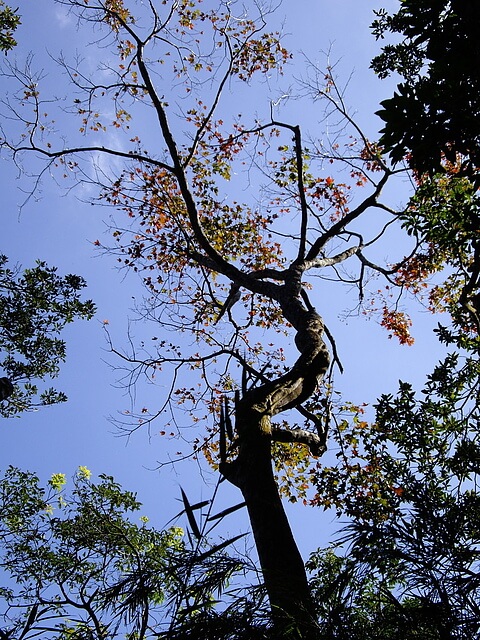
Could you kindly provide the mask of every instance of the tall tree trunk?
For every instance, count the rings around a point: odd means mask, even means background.
[[[270,601],[273,619],[278,629],[278,636],[286,635],[290,638],[314,639],[317,635],[317,627],[304,565],[288,521],[273,474],[271,448],[272,436],[271,417],[285,410],[299,405],[313,393],[329,366],[329,356],[322,338],[323,324],[316,311],[303,309],[299,304],[295,313],[289,314],[297,331],[295,342],[301,354],[291,370],[279,378],[247,391],[236,404],[235,425],[239,437],[237,457],[231,462],[221,464],[221,471],[227,479],[240,489],[244,497],[249,515],[266,588]]]
[[[247,507],[262,572],[272,611],[272,617],[278,629],[279,637],[284,634],[291,638],[314,638],[315,618],[303,560],[298,549],[285,512],[273,474],[271,455],[271,435],[267,432],[263,431],[257,416],[242,416],[240,420],[257,418],[257,422],[255,426],[250,422],[248,426],[251,436],[240,444],[238,455],[235,461],[229,465],[228,470],[222,469],[228,479],[241,490]]]

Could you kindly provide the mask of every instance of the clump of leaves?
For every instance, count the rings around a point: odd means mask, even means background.
[[[91,319],[96,311],[92,300],[80,301],[80,293],[87,285],[82,277],[70,274],[62,277],[57,274],[57,269],[38,260],[36,266],[25,270],[21,273],[19,269],[11,269],[7,266],[8,258],[0,254],[0,363],[5,375],[14,385],[13,395],[0,405],[0,415],[7,417],[40,405],[45,405],[66,401],[65,394],[52,388],[40,391],[35,381],[56,378],[59,372],[60,364],[66,360],[66,342],[59,337],[64,327],[78,318]]]
[[[207,539],[198,540],[194,529],[186,537],[182,528],[175,526],[164,529],[155,529],[141,512],[141,504],[134,493],[124,489],[110,476],[102,475],[95,481],[87,468],[81,466],[70,483],[62,472],[53,474],[45,486],[35,474],[10,466],[0,478],[0,567],[8,585],[0,590],[0,612],[3,634],[10,637],[65,638],[118,638],[121,634],[140,640],[150,638],[153,631],[157,637],[182,638],[212,637],[219,638],[255,638],[255,626],[262,630],[268,622],[265,612],[263,588],[249,595],[248,589],[232,589],[231,581],[234,574],[243,575],[244,563],[233,554],[227,554],[225,550],[237,538],[212,546]],[[193,510],[205,505],[191,505],[182,491],[189,524],[196,521]],[[222,607],[216,606],[224,595]]]
[[[6,53],[16,46],[17,43],[13,36],[13,34],[17,28],[21,23],[20,18],[17,14],[17,9],[13,10],[2,1],[4,0],[0,0],[0,50]]]
[[[399,42],[382,46],[382,53],[373,59],[372,67],[382,79],[396,71],[406,80],[398,85],[393,97],[381,103],[383,109],[377,113],[385,124],[380,141],[394,162],[400,162],[408,152],[410,165],[421,173],[434,174],[444,169],[446,161],[454,162],[459,154],[462,158],[462,173],[478,183],[479,149],[478,109],[479,83],[478,67],[480,56],[477,34],[480,22],[480,8],[476,2],[453,1],[403,0],[397,13],[389,14],[383,9],[378,12],[372,27],[375,36],[382,39],[390,33],[399,35]]]

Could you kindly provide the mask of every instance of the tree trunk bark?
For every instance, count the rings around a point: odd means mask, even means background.
[[[293,639],[312,640],[317,637],[318,628],[303,561],[288,522],[273,474],[271,451],[272,434],[271,417],[304,401],[314,392],[329,365],[329,356],[322,338],[323,324],[317,313],[298,306],[294,314],[289,314],[297,331],[295,342],[301,354],[291,370],[279,378],[247,391],[236,404],[235,424],[238,435],[238,452],[234,461],[222,463],[220,470],[226,478],[241,490],[247,507],[266,588],[270,602],[273,620],[277,628],[278,637]]]
[[[248,416],[258,420],[255,426],[250,422],[248,428],[252,435],[240,445],[238,455],[234,462],[223,466],[222,471],[229,481],[236,485],[242,492],[247,508],[266,589],[268,594],[274,623],[278,631],[278,637],[288,636],[293,639],[313,638],[315,629],[315,617],[303,561],[291,530],[278,490],[273,473],[271,455],[271,438],[269,433],[263,431],[258,416]],[[248,419],[246,415],[239,420]]]

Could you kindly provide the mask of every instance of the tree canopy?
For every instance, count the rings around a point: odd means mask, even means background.
[[[57,269],[39,261],[35,267],[22,271],[18,268],[10,270],[6,256],[0,256],[0,365],[11,385],[10,392],[0,405],[0,415],[7,417],[43,405],[66,401],[66,394],[51,387],[40,391],[37,380],[57,378],[61,362],[66,358],[66,343],[59,337],[63,328],[77,318],[91,319],[95,309],[92,300],[80,301],[80,292],[86,285],[84,279],[72,274],[62,277],[57,274]]]
[[[401,1],[399,10],[391,15],[384,10],[379,11],[373,26],[377,38],[384,38],[387,33],[400,34],[401,39],[398,44],[387,44],[371,64],[381,78],[395,72],[403,76],[404,82],[400,83],[393,97],[383,102],[379,115],[386,122],[380,140],[395,163],[407,158],[411,166],[421,173],[436,173],[442,170],[446,161],[455,164],[461,157],[462,173],[477,182],[477,169],[480,164],[479,149],[480,112],[478,67],[480,62],[480,50],[476,36],[480,25],[480,8],[474,0],[414,1]]]
[[[221,544],[215,548],[189,544],[180,528],[174,527],[159,532],[150,526],[145,515],[139,516],[141,506],[134,493],[122,489],[111,477],[102,476],[94,483],[88,469],[80,466],[70,490],[64,474],[53,474],[46,486],[42,486],[37,475],[9,467],[1,481],[0,527],[1,569],[10,580],[1,590],[2,638],[33,637],[62,639],[135,637],[140,640],[151,637],[194,638],[214,627],[214,605],[225,589],[232,575],[242,570],[244,562],[225,553]],[[233,634],[241,614],[246,616],[242,626],[248,627],[248,607],[246,602],[244,611],[237,613],[235,607],[224,613]],[[258,620],[261,616],[258,605],[249,604]]]
[[[373,27],[380,38],[390,31],[403,33],[406,41],[387,49],[372,63],[381,76],[397,69],[408,80],[380,113],[386,124],[380,144],[368,139],[351,115],[333,68],[308,65],[308,75],[290,90],[294,97],[314,102],[328,124],[335,123],[333,140],[306,133],[273,81],[287,75],[290,56],[272,6],[187,0],[140,3],[123,0],[59,0],[96,39],[88,48],[98,66],[62,54],[57,63],[68,88],[66,101],[53,100],[33,64],[8,63],[7,78],[17,88],[4,104],[11,117],[2,130],[2,145],[19,167],[31,162],[35,169],[33,192],[50,173],[68,187],[95,191],[94,203],[112,207],[112,245],[95,243],[118,258],[119,264],[139,274],[147,292],[140,315],[153,323],[151,338],[125,351],[110,340],[111,349],[126,367],[132,384],[145,379],[162,389],[159,404],[126,416],[120,427],[128,432],[160,422],[163,433],[189,449],[177,457],[203,458],[240,493],[250,520],[263,583],[255,598],[247,589],[223,600],[224,583],[245,566],[225,553],[232,538],[190,555],[177,532],[158,532],[132,524],[123,514],[138,507],[136,499],[105,476],[97,486],[81,470],[71,498],[57,498],[58,519],[34,476],[10,469],[4,482],[6,494],[13,491],[14,519],[7,514],[4,542],[23,563],[5,569],[25,579],[22,610],[8,622],[23,636],[52,631],[41,626],[55,607],[74,622],[54,629],[59,637],[113,637],[124,626],[131,637],[245,637],[312,638],[373,638],[380,627],[385,638],[397,638],[406,625],[418,638],[464,637],[477,632],[476,479],[480,262],[475,178],[477,145],[475,122],[447,116],[444,101],[459,77],[455,35],[475,14],[472,4],[422,2],[418,12],[406,1],[395,16],[379,13]],[[402,344],[411,345],[410,321],[401,304],[402,294],[413,294],[431,310],[449,313],[437,334],[453,350],[428,379],[420,398],[405,381],[397,396],[381,395],[373,415],[345,401],[336,404],[334,370],[342,370],[334,332],[323,320],[330,305],[321,285],[329,280],[353,289],[352,306],[377,319]],[[348,516],[345,544],[351,544],[351,558],[341,558],[330,550],[312,555],[306,569],[286,516],[281,495]],[[91,303],[79,303],[76,293],[84,282],[72,275],[61,281],[43,265],[39,265],[74,305],[55,303],[63,318],[92,313]],[[389,186],[399,176],[412,181],[406,207],[392,202]],[[183,493],[184,510],[193,538],[204,542],[193,507]],[[465,111],[474,99],[462,84],[456,94]],[[265,106],[253,114],[240,108],[252,96]],[[35,501],[31,522],[22,520],[30,494]],[[336,462],[322,459],[330,441],[336,448]],[[43,553],[47,574],[34,575]],[[440,43],[454,52],[446,64]],[[6,592],[8,614],[17,594]],[[163,636],[164,617],[173,621]]]

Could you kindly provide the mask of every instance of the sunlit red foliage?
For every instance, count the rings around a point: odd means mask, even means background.
[[[389,309],[386,305],[383,309],[383,318],[380,324],[390,332],[389,339],[393,335],[398,338],[400,344],[410,346],[414,343],[414,339],[411,335],[409,329],[412,325],[410,318],[403,312]]]

